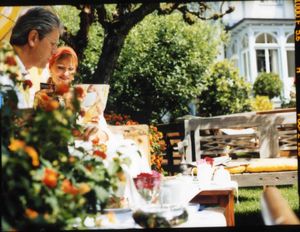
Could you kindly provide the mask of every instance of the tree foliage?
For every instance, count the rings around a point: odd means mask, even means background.
[[[181,3],[177,2],[173,3],[129,3],[107,4],[97,4],[93,5],[85,4],[74,4],[72,7],[68,5],[69,11],[64,11],[62,7],[55,8],[57,13],[62,17],[63,21],[67,27],[62,39],[65,43],[74,48],[78,55],[80,60],[87,60],[86,65],[79,66],[79,70],[81,75],[87,72],[85,82],[96,83],[109,83],[111,77],[113,73],[126,38],[131,29],[144,19],[148,15],[155,12],[161,15],[168,15],[176,12],[180,12],[183,20],[189,24],[195,23],[198,19],[205,20],[211,19],[215,20],[222,17],[226,14],[230,13],[234,10],[233,6],[223,10],[223,4],[221,1],[218,11],[212,10],[205,1],[200,1],[191,3]],[[100,30],[96,33],[95,38],[97,38],[95,43],[91,37],[91,28],[96,25],[101,25],[102,31]],[[89,46],[95,53],[96,58],[91,60],[97,64],[89,63],[91,53],[86,51]],[[73,22],[77,25],[71,30],[67,29]],[[102,44],[99,47],[95,44]],[[77,17],[72,17],[73,13]]]
[[[253,86],[253,92],[256,97],[258,95],[263,96],[267,96],[271,99],[275,97],[279,97],[281,94],[282,89],[283,85],[281,80],[280,79],[278,74],[272,73],[268,73],[262,72],[264,73],[260,73],[258,77],[256,79]]]
[[[218,49],[222,39],[226,39],[225,34],[218,25],[211,25],[207,22],[199,21],[191,25],[186,24],[178,13],[166,16],[160,16],[156,14],[151,15],[133,29],[128,35],[123,49],[114,75],[110,82],[111,88],[109,102],[107,108],[119,113],[134,115],[136,120],[143,122],[147,122],[151,121],[159,122],[162,116],[169,111],[174,118],[182,115],[188,113],[188,103],[195,98],[201,89],[201,78],[209,65],[217,55]]]
[[[249,100],[251,87],[249,83],[245,82],[238,74],[238,70],[233,66],[233,64],[226,60],[214,63],[211,69],[208,73],[203,80],[204,89],[198,97],[199,101],[199,116],[213,116],[220,115],[229,114],[247,111],[250,109],[250,104]]]

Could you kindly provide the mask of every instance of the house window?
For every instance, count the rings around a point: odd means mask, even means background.
[[[278,73],[278,50],[276,49],[258,49],[256,50],[257,66],[257,71],[258,73],[263,72],[269,72]]]
[[[250,64],[249,59],[249,52],[247,51],[245,52],[243,52],[243,75],[245,79],[246,80],[250,80],[250,67],[249,62]]]
[[[275,39],[271,34],[265,33],[263,33],[259,35],[256,39],[256,43],[277,43],[276,37]]]
[[[257,65],[257,69],[258,73],[262,72],[266,72],[266,64],[265,51],[263,50],[257,49],[256,51]]]
[[[290,35],[287,39],[287,43],[293,44],[294,42],[294,34]]]
[[[294,41],[294,34],[289,35],[287,38],[286,44],[287,43],[286,49],[287,59],[288,77],[294,77],[295,75],[295,58]]]
[[[288,71],[288,77],[294,77],[295,75],[295,51],[291,50],[287,50],[287,55]]]
[[[279,65],[278,61],[279,57],[278,56],[278,47],[276,38],[270,34],[266,33],[261,33],[263,34],[258,35],[256,39],[256,53],[257,67],[257,71],[258,73],[263,72],[269,72],[278,73],[279,69]]]

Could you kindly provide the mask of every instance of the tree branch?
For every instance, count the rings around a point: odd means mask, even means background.
[[[98,20],[98,21],[102,26],[105,30],[107,28],[110,23],[109,17],[108,16],[107,11],[104,5],[105,4],[99,4],[101,5],[96,5],[95,9],[96,9]]]
[[[140,7],[127,14],[126,18],[122,18],[120,22],[122,24],[126,23],[126,28],[130,28],[130,29],[138,23],[142,21],[144,18],[146,16],[159,9],[159,3],[143,3]]]

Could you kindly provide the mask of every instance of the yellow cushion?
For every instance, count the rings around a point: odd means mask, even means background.
[[[298,168],[297,159],[291,158],[269,158],[267,159],[259,159],[255,161],[251,161],[251,163],[247,166],[245,171],[248,172],[264,172],[283,171],[288,171],[297,170]]]
[[[227,170],[232,174],[235,174],[244,172],[246,170],[246,166],[244,165],[240,166],[230,167],[224,168]]]

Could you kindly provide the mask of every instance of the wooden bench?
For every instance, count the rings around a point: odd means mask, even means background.
[[[191,162],[197,160],[206,155],[222,155],[225,151],[226,146],[230,146],[229,154],[236,153],[257,153],[259,158],[271,158],[280,157],[280,151],[291,150],[296,151],[296,112],[285,112],[269,114],[256,114],[254,111],[249,113],[245,113],[207,118],[195,118],[185,121],[186,138],[188,142],[187,153],[187,160]],[[288,185],[297,183],[297,171],[283,171],[279,172],[246,173],[238,174],[231,174],[232,180],[237,181],[240,187],[257,186],[262,186],[267,184],[278,185]],[[231,135],[220,133],[221,129],[235,129],[238,133]],[[205,135],[204,130],[214,130],[220,132],[213,134]],[[250,133],[243,133],[243,129],[250,129]]]
[[[180,172],[180,166],[181,156],[176,148],[177,148],[177,144],[184,139],[185,135],[185,131],[183,122],[178,122],[174,123],[166,124],[161,124],[157,126],[158,130],[162,132],[163,134],[163,138],[166,143],[166,149],[165,154],[162,165],[163,165],[163,169],[169,174],[167,175],[173,175],[176,173]]]
[[[251,173],[231,174],[231,178],[232,180],[237,182],[239,187],[251,187],[258,186],[273,185],[277,186],[278,185],[292,185],[297,183],[298,179],[298,172],[296,171],[283,171],[279,172],[271,172]]]
[[[187,154],[187,161],[195,161],[205,155],[213,155],[217,156],[223,154],[226,150],[226,146],[230,147],[229,153],[258,153],[260,158],[279,157],[280,155],[280,150],[297,150],[296,129],[296,112],[289,112],[270,114],[256,114],[254,111],[249,113],[245,113],[205,118],[200,117],[191,119],[185,121],[185,132],[188,143]],[[235,130],[236,134],[226,134],[221,131],[227,129]],[[204,131],[213,131],[216,133],[205,134]],[[247,133],[244,132],[248,129]]]

